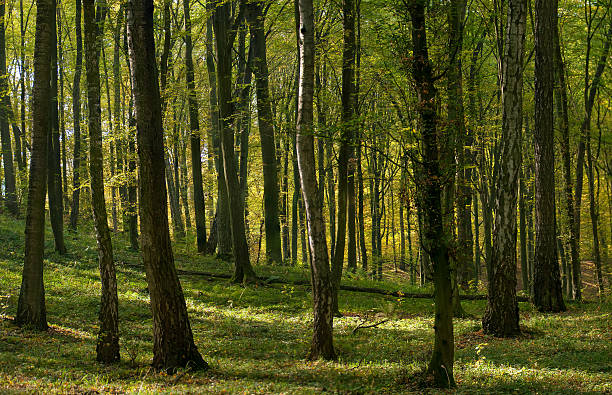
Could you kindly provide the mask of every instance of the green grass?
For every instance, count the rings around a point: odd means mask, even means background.
[[[114,367],[95,364],[95,339],[100,288],[98,278],[95,238],[91,227],[85,226],[77,233],[65,233],[70,254],[62,257],[54,253],[51,234],[46,237],[45,283],[50,332],[39,333],[18,329],[9,318],[15,313],[23,258],[23,222],[0,216],[0,392],[65,393],[153,393],[319,393],[325,391],[343,393],[436,393],[440,391],[422,387],[418,374],[426,365],[433,338],[433,302],[429,299],[400,299],[363,293],[340,292],[340,308],[347,316],[335,320],[335,343],[339,356],[338,362],[309,362],[304,359],[309,347],[311,316],[310,290],[306,287],[286,285],[243,287],[199,276],[181,276],[197,346],[211,366],[210,371],[193,373],[182,371],[173,376],[151,371],[148,365],[152,359],[151,324],[144,274],[138,268],[138,255],[131,252],[121,234],[113,237],[119,285],[122,362]],[[553,315],[536,313],[528,304],[521,304],[521,323],[525,329],[523,337],[515,339],[495,339],[481,334],[479,324],[485,301],[465,302],[463,307],[476,318],[455,321],[456,345],[455,375],[460,393],[610,393],[612,389],[612,308],[610,303],[569,304],[569,312]],[[183,269],[229,273],[231,269],[226,263],[193,254],[193,239],[188,237],[186,241],[175,245],[176,265]],[[289,279],[308,278],[306,269],[258,265],[255,270],[263,277],[276,276]],[[414,292],[419,290],[397,280],[381,283],[363,279],[346,279],[352,285],[375,286]],[[389,319],[378,327],[352,332],[365,318],[371,323]]]

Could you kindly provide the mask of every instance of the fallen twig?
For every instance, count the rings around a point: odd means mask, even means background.
[[[389,321],[389,319],[385,319],[376,323],[368,325],[362,325],[363,323],[358,325],[358,326],[353,329],[352,334],[355,334],[359,329],[372,328],[376,327],[388,321]]]

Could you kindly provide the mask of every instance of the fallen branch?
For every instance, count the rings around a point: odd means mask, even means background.
[[[341,284],[339,289],[346,291],[377,294],[401,298],[432,299],[433,295],[426,293],[411,293],[399,291],[391,291],[379,288],[367,287],[361,287]],[[180,275],[201,276],[213,278],[228,279],[233,278],[230,274],[196,271],[177,269],[177,273]],[[262,282],[266,284],[285,284],[305,286],[311,286],[310,280],[287,280],[277,277],[270,277]],[[460,300],[486,300],[488,296],[481,294],[460,294]],[[529,302],[529,298],[520,296],[517,296],[517,302]],[[124,263],[125,266],[136,267],[141,268],[133,264]]]
[[[352,334],[354,334],[360,329],[372,328],[377,327],[382,324],[390,320],[386,319],[379,322],[373,324],[367,325],[362,325],[363,323],[358,325],[358,326],[353,329]]]

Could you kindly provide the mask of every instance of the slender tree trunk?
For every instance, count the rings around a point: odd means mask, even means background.
[[[104,189],[102,134],[100,74],[99,62],[106,11],[106,4],[98,5],[97,11],[93,0],[83,0],[83,10],[85,42],[85,58],[87,87],[88,125],[90,141],[89,145],[90,153],[89,162],[93,213],[98,245],[98,260],[102,286],[99,319],[100,327],[97,342],[97,361],[105,363],[119,362],[118,302],[116,274],[110,232],[108,225]]]
[[[55,14],[55,2],[51,0],[38,0],[37,4],[34,58],[34,81],[32,91],[32,128],[31,155],[25,230],[25,255],[23,272],[15,322],[19,327],[31,327],[42,332],[48,328],[46,316],[45,295],[43,277],[44,236],[46,183],[47,149],[49,128],[51,89],[50,83],[51,73],[51,61],[54,42],[53,37],[55,30],[54,22]]]
[[[113,109],[115,122],[113,134],[115,139],[116,165],[117,174],[120,178],[119,188],[119,198],[121,207],[122,225],[123,232],[127,232],[128,228],[128,194],[125,179],[125,139],[122,132],[122,125],[124,121],[121,114],[122,106],[120,64],[120,49],[121,44],[120,39],[121,29],[124,25],[124,19],[125,7],[121,5],[116,15],[116,23],[113,34],[114,45],[113,56],[113,92],[114,98]]]
[[[495,220],[493,232],[492,255],[491,267],[493,270],[486,311],[483,317],[483,330],[488,334],[504,337],[520,334],[518,305],[516,297],[516,244],[517,228],[516,213],[519,172],[521,164],[520,148],[522,132],[522,79],[523,53],[526,19],[526,2],[522,0],[509,0],[508,8],[505,47],[503,60],[502,97],[503,109],[499,175],[495,199]]]
[[[229,216],[230,220],[234,258],[234,269],[233,282],[249,282],[256,281],[256,276],[251,265],[250,261],[245,229],[244,206],[241,196],[234,151],[234,134],[230,124],[233,114],[231,88],[232,71],[231,51],[236,33],[231,31],[230,20],[230,5],[226,3],[221,4],[216,2],[214,4],[213,23],[217,56],[218,95],[220,122],[221,143],[225,181],[227,188],[227,197],[230,209]]]
[[[19,4],[20,10],[20,74],[20,92],[21,96],[20,105],[20,111],[21,129],[19,134],[19,138],[15,139],[20,141],[16,148],[20,147],[22,151],[21,155],[19,157],[21,161],[18,163],[20,171],[25,172],[27,160],[26,149],[26,88],[25,84],[26,76],[25,35],[26,35],[24,20],[23,0],[20,0]],[[19,177],[25,182],[25,174],[24,177]]]
[[[414,56],[412,67],[412,74],[415,81],[419,104],[418,109],[421,120],[423,145],[423,169],[424,181],[421,187],[424,212],[425,242],[434,267],[435,295],[435,321],[434,325],[435,337],[433,353],[427,369],[429,373],[433,374],[436,385],[444,388],[455,387],[453,371],[454,357],[454,336],[453,332],[451,275],[448,247],[443,228],[441,196],[442,192],[440,164],[440,155],[438,147],[437,116],[435,106],[436,89],[434,83],[428,52],[428,47],[425,23],[425,1],[418,0],[411,3],[409,10],[412,22],[412,37]]]
[[[264,202],[266,249],[266,256],[269,262],[282,262],[281,239],[278,206],[279,191],[276,160],[276,146],[274,132],[272,112],[268,83],[269,76],[266,55],[266,40],[264,28],[265,16],[263,12],[264,4],[263,0],[247,4],[247,20],[249,21],[254,53],[253,71],[255,75],[257,98],[258,121],[261,143],[261,149],[264,183]]]
[[[357,157],[356,161],[357,165],[358,197],[358,210],[359,232],[359,240],[361,255],[361,264],[363,271],[367,273],[368,267],[368,263],[366,241],[365,233],[364,212],[364,188],[362,164],[362,156],[361,133],[358,133],[357,138]]]
[[[300,66],[298,100],[298,110],[296,148],[302,191],[307,216],[309,244],[312,258],[311,267],[313,287],[312,287],[314,306],[313,336],[309,355],[309,359],[335,359],[336,355],[333,346],[333,317],[331,273],[329,263],[324,221],[319,199],[316,177],[314,147],[314,138],[312,133],[313,123],[314,66],[315,56],[314,33],[314,16],[312,0],[297,0],[299,19],[299,42]]]
[[[555,196],[553,96],[554,90],[554,44],[554,34],[557,21],[557,1],[536,0],[535,5],[535,126],[534,130],[535,156],[535,221],[536,239],[534,269],[534,303],[539,311],[557,312],[566,310],[563,300],[558,260],[556,223]]]
[[[213,58],[214,57],[213,42],[213,21],[212,16],[207,20],[206,62],[209,81],[209,98],[211,118],[211,134],[215,155],[215,164],[217,171],[217,212],[216,216],[217,224],[217,232],[216,239],[218,247],[218,257],[224,260],[229,260],[232,253],[232,246],[231,231],[229,219],[229,203],[227,197],[227,187],[225,182],[220,135],[219,110],[217,96],[217,75]],[[211,254],[214,253],[213,244],[209,240],[207,252]],[[212,3],[208,2],[207,7]]]
[[[586,165],[589,188],[590,215],[592,227],[593,245],[593,251],[595,268],[599,294],[601,298],[604,294],[604,287],[602,271],[602,264],[599,235],[599,222],[597,208],[597,200],[595,194],[595,188],[593,157],[591,150],[590,134],[587,138],[587,142],[586,151],[587,161]]]
[[[203,253],[206,248],[206,218],[204,197],[202,179],[201,156],[201,134],[199,125],[198,106],[194,77],[194,68],[192,54],[193,47],[192,41],[190,11],[189,0],[184,0],[185,34],[185,62],[190,124],[190,136],[192,168],[194,208],[195,216],[197,244],[198,252]]]
[[[14,122],[13,118],[6,65],[6,45],[5,32],[6,28],[5,13],[5,0],[0,1],[0,94],[1,98],[0,115],[0,136],[2,151],[2,155],[4,170],[4,176],[5,204],[8,211],[14,216],[19,216],[19,211],[16,189],[16,181],[10,133],[9,128],[9,124]],[[20,157],[20,149],[17,148],[20,139],[16,138],[16,147],[16,151]]]
[[[65,205],[69,204],[67,192],[68,188],[67,181],[66,135],[64,113],[64,78],[63,53],[61,9],[61,0],[57,0],[56,16],[58,36],[57,34],[58,62],[59,94],[58,93],[59,123],[59,132],[61,139],[61,170],[62,184],[63,188],[61,194],[64,203],[61,210],[65,210]]]
[[[169,232],[164,174],[165,167],[160,94],[157,76],[153,30],[153,0],[132,0],[128,5],[128,30],[131,65],[131,74],[135,105],[140,166],[140,212],[142,235],[142,257],[145,267],[153,317],[153,367],[173,372],[178,368],[188,366],[192,369],[207,369],[208,365],[202,358],[194,343],[184,296],[175,267]]]
[[[585,117],[582,124],[576,162],[576,175],[574,227],[572,236],[576,241],[576,245],[580,246],[581,214],[581,207],[582,199],[586,144],[590,134],[591,126],[591,116],[595,98],[601,82],[601,78],[606,65],[612,39],[612,23],[610,23],[603,49],[597,64],[597,67],[594,75],[592,81],[589,81],[590,48],[592,34],[590,30],[590,21],[588,21],[589,26],[585,65],[584,110]],[[574,300],[581,300],[581,270],[579,256],[575,262],[572,256]],[[577,254],[579,253],[577,246]]]
[[[73,155],[73,187],[70,217],[70,228],[76,231],[79,217],[81,183],[80,177],[81,171],[81,95],[80,83],[82,68],[82,48],[81,25],[81,0],[75,0],[75,24],[76,46],[76,56],[72,95],[73,123],[73,138],[74,142]]]
[[[342,69],[342,132],[340,149],[338,161],[338,226],[331,266],[332,274],[332,293],[334,314],[339,315],[338,302],[338,291],[342,274],[344,261],[344,254],[346,243],[346,234],[348,215],[348,169],[352,154],[352,147],[354,136],[354,110],[355,104],[354,100],[355,78],[355,6],[353,0],[343,0],[343,19],[344,39]],[[354,211],[352,217],[353,222],[352,227],[354,233]],[[354,198],[352,208],[354,208]],[[352,186],[354,190],[354,182]]]
[[[133,80],[130,78],[130,84],[131,90],[128,108],[128,119],[127,148],[128,178],[127,187],[128,197],[127,220],[130,244],[133,250],[138,251],[139,247],[138,238],[137,195],[137,187],[138,183],[136,171],[136,153],[135,140],[133,135],[136,130],[136,120],[134,116],[134,93]],[[124,46],[127,66],[130,76],[132,75],[131,63],[129,55],[128,42],[128,31],[126,22],[124,33]],[[127,14],[127,6],[126,8],[126,16]]]
[[[522,284],[522,288],[528,295],[530,292],[530,285],[527,250],[527,235],[526,216],[525,209],[526,211],[525,198],[525,187],[524,174],[521,168],[519,176],[519,222],[520,252],[521,274]]]
[[[49,174],[47,177],[50,218],[54,237],[56,251],[63,255],[67,251],[64,239],[63,208],[61,167],[60,166],[61,154],[58,109],[58,90],[57,45],[57,30],[55,12],[53,18],[53,25],[56,33],[52,36],[53,40],[53,45],[51,53],[51,99],[50,103],[51,109],[49,121],[49,125],[51,132],[48,136],[48,154],[47,158],[48,164],[47,170]]]

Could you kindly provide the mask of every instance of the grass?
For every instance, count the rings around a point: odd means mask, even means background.
[[[325,391],[341,393],[436,393],[445,391],[424,388],[418,374],[426,365],[433,340],[433,302],[429,299],[401,299],[364,293],[340,292],[340,307],[346,317],[335,320],[335,343],[339,356],[338,362],[309,362],[304,359],[310,342],[311,306],[310,290],[305,287],[286,285],[243,287],[199,276],[181,276],[196,344],[212,368],[205,373],[182,371],[175,375],[152,372],[148,365],[152,359],[151,320],[143,271],[138,268],[138,255],[131,251],[121,235],[114,236],[119,288],[122,362],[112,367],[95,363],[95,339],[100,290],[97,267],[95,238],[91,227],[85,226],[77,233],[65,233],[70,253],[62,257],[54,253],[51,234],[46,239],[45,281],[48,318],[51,328],[47,333],[40,333],[19,329],[10,320],[16,309],[23,257],[23,222],[0,216],[0,393],[7,393],[285,393],[311,394]],[[476,318],[455,320],[456,346],[455,376],[459,393],[612,393],[612,307],[610,303],[569,304],[568,312],[554,315],[537,313],[527,304],[520,304],[524,335],[515,339],[494,339],[479,332],[485,301],[464,301],[464,308]],[[194,254],[190,237],[174,246],[177,266],[184,269],[229,273],[230,265]],[[256,269],[261,277],[308,278],[306,269],[258,265]],[[346,279],[349,284],[418,291],[401,280],[387,281],[383,284],[364,279]],[[378,327],[352,331],[362,322],[374,323],[389,319]]]

